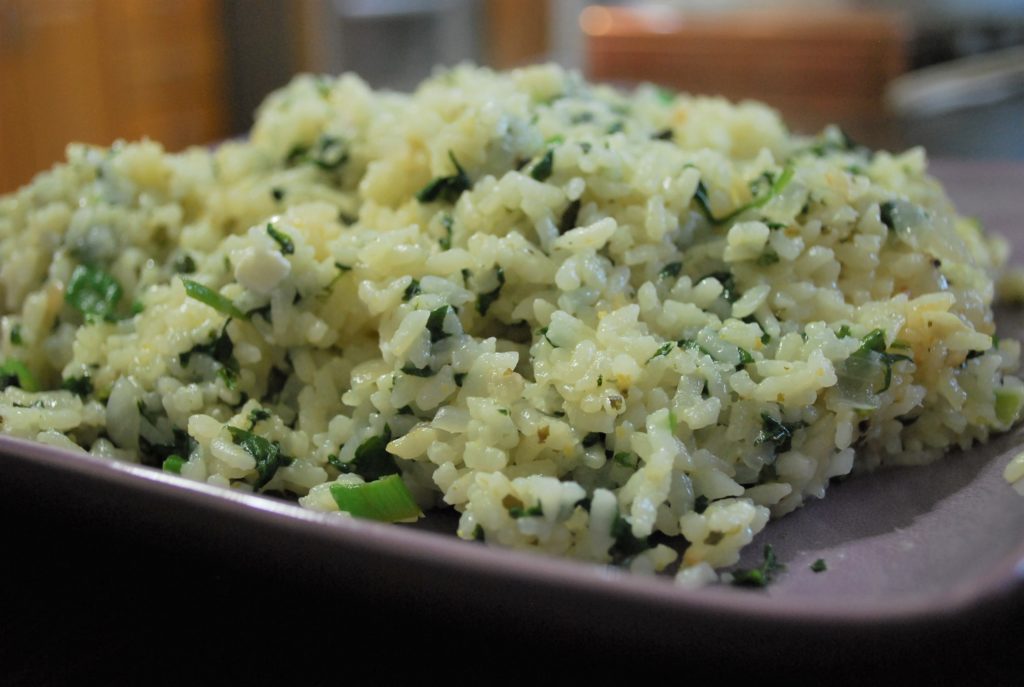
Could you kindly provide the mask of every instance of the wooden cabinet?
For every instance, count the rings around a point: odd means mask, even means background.
[[[118,139],[154,138],[173,150],[192,144],[210,142],[225,136],[226,116],[220,4],[211,0],[0,0],[0,192],[9,191],[30,180],[32,175],[63,159],[66,143],[77,141],[106,145]]]

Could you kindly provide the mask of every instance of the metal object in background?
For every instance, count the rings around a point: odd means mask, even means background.
[[[319,69],[332,73],[356,72],[375,88],[411,89],[428,76],[436,65],[452,65],[464,60],[482,61],[479,34],[484,8],[478,0],[320,0],[308,3],[306,18],[311,31],[308,38],[317,44],[310,52]]]
[[[887,90],[886,103],[897,117],[903,138],[909,145],[923,145],[935,156],[991,157],[1024,159],[1024,47],[1016,47],[982,55],[967,57],[907,73],[893,81]]]

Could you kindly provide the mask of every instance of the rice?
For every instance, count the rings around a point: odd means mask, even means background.
[[[464,66],[438,73],[411,95],[371,91],[358,77],[299,77],[262,104],[249,140],[169,155],[153,141],[68,147],[68,160],[0,201],[2,432],[115,460],[137,461],[228,488],[295,498],[308,508],[402,521],[434,508],[455,507],[460,537],[655,572],[670,568],[683,586],[714,582],[768,522],[825,493],[830,480],[888,464],[921,464],[1007,429],[1020,418],[1024,386],[1016,375],[1020,345],[996,336],[991,301],[1007,258],[1007,244],[956,213],[917,148],[898,155],[859,147],[834,127],[813,138],[791,135],[775,113],[763,105],[668,93],[647,85],[625,95],[549,65],[502,73]],[[677,547],[653,543],[653,535],[677,537]]]

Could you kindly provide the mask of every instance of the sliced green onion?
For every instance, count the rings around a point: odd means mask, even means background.
[[[9,386],[17,386],[25,391],[34,392],[39,390],[39,384],[35,377],[26,365],[22,362],[16,359],[9,359],[0,366],[0,390]]]
[[[334,483],[330,487],[331,494],[340,509],[356,517],[386,522],[392,522],[415,519],[423,514],[399,475],[392,474],[367,483],[357,484]]]
[[[182,466],[187,462],[185,459],[178,455],[172,454],[165,459],[162,465],[164,471],[176,474],[180,474]]]
[[[225,315],[238,319],[248,319],[247,314],[240,310],[233,301],[210,288],[192,280],[182,279],[183,283],[188,296],[200,301]]]
[[[1004,425],[1008,426],[1014,423],[1019,417],[1024,400],[1024,394],[1020,390],[1009,388],[1002,388],[995,391],[995,411],[997,419]]]

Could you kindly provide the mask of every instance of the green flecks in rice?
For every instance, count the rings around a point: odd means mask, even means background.
[[[832,127],[813,139],[790,136],[774,112],[760,105],[641,89],[625,95],[549,66],[499,74],[461,66],[430,79],[411,95],[372,92],[357,76],[299,78],[264,102],[249,140],[169,155],[155,142],[68,147],[68,160],[0,202],[0,415],[3,432],[112,459],[141,461],[190,478],[240,490],[298,494],[306,507],[390,519],[414,518],[420,508],[455,507],[461,537],[655,571],[680,558],[652,535],[682,535],[680,584],[704,584],[733,563],[767,521],[824,495],[830,480],[883,464],[923,463],[1009,428],[1022,414],[1024,384],[1016,377],[1019,343],[996,337],[991,305],[1007,256],[1006,244],[955,212],[917,149],[898,155],[866,150]],[[767,560],[747,577],[767,581],[778,566]],[[1019,460],[1006,477],[1022,485]]]

